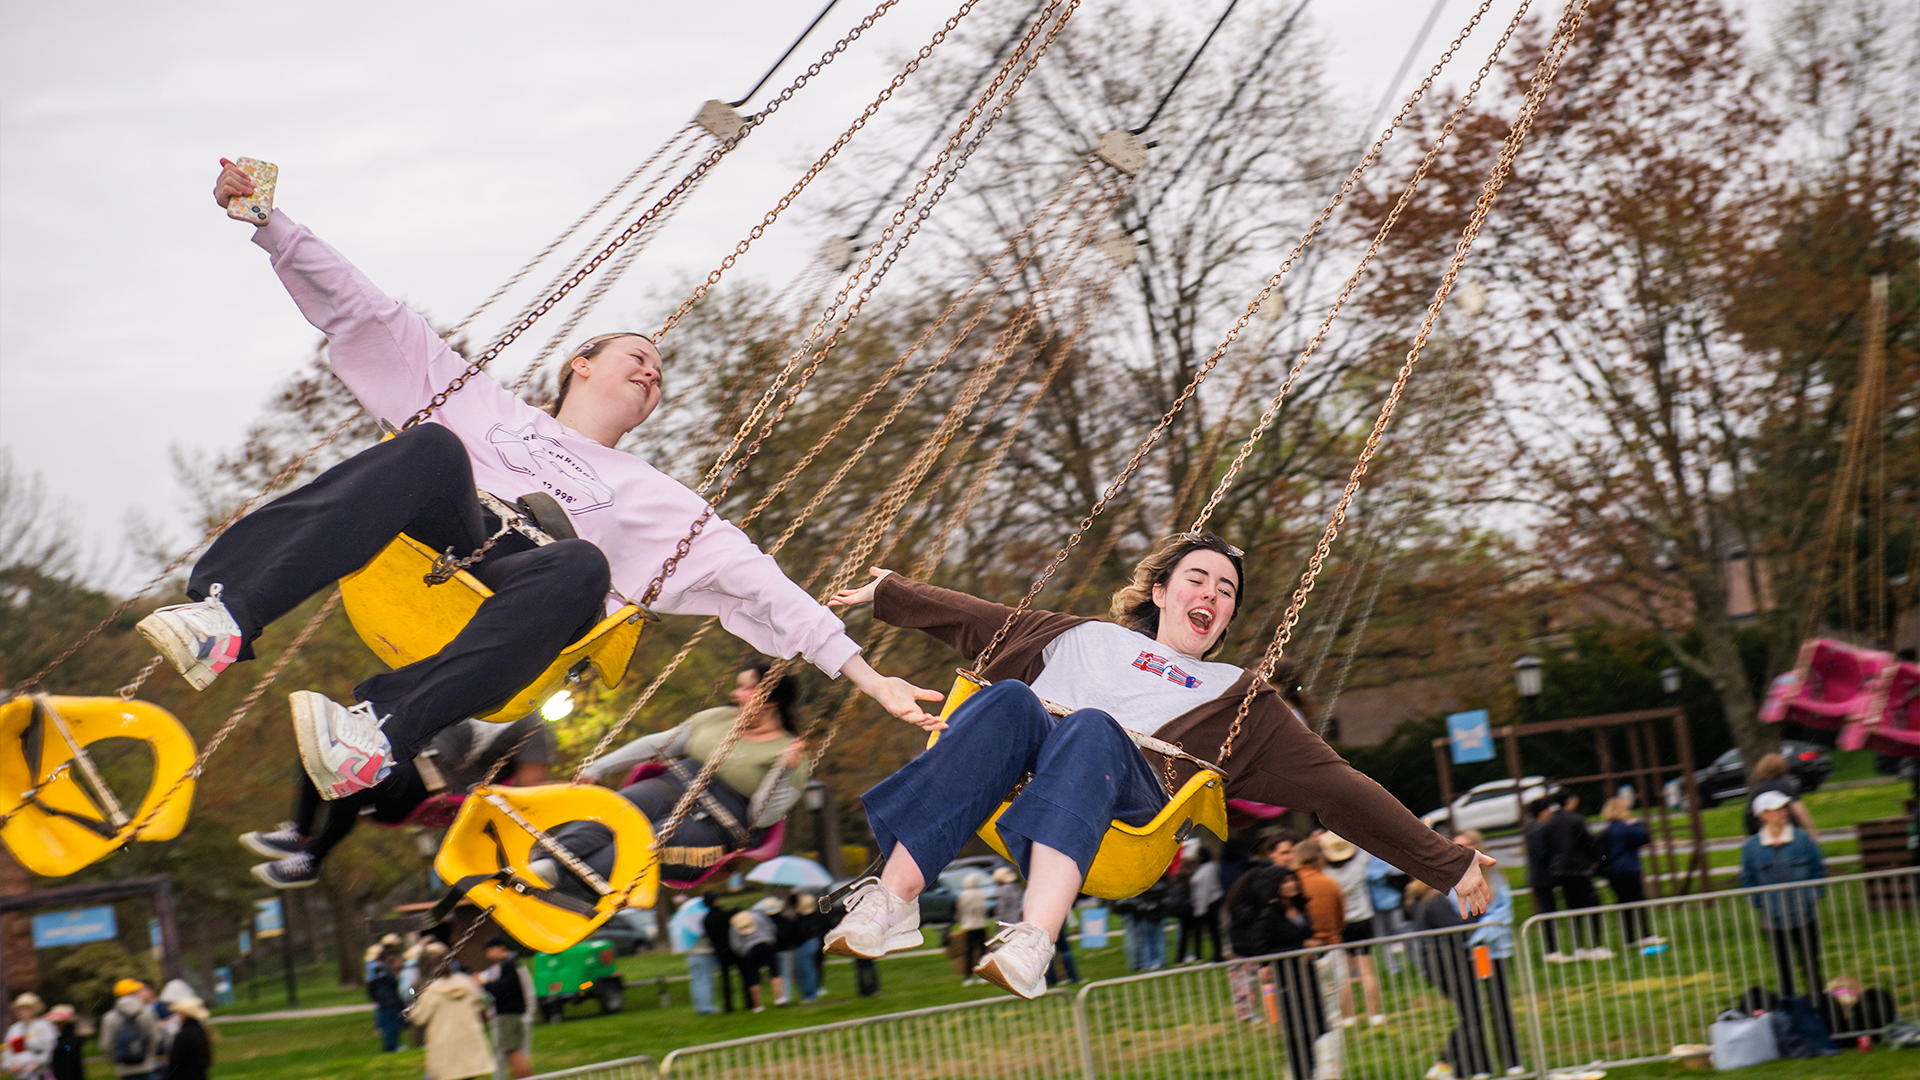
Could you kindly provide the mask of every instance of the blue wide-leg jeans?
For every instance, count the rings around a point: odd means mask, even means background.
[[[1032,844],[1041,843],[1074,859],[1084,877],[1112,820],[1145,825],[1169,799],[1148,763],[1113,717],[1097,709],[1079,710],[1055,722],[1026,684],[1006,679],[977,692],[955,712],[937,743],[862,797],[882,853],[890,856],[896,844],[903,845],[930,884],[1026,774],[1032,777],[996,826],[1024,877],[1028,874]]]

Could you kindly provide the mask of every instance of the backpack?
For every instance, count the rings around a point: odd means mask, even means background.
[[[123,1015],[115,1037],[114,1062],[119,1065],[139,1065],[145,1063],[149,1056],[150,1040],[140,1024],[138,1016],[129,1017]]]

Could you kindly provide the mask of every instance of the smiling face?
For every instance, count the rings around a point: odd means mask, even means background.
[[[1165,583],[1153,585],[1152,599],[1160,614],[1156,637],[1159,642],[1185,655],[1202,658],[1218,642],[1233,614],[1241,584],[1232,562],[1225,554],[1205,549],[1190,551],[1176,564]]]
[[[760,683],[760,676],[756,671],[749,669],[738,673],[735,686],[729,693],[730,699],[737,708],[744,709],[752,699]]]
[[[591,358],[576,356],[571,360],[572,382],[569,395],[588,395],[617,414],[628,430],[644,422],[661,403],[664,390],[663,366],[659,353],[652,343],[643,337],[633,335],[611,339]]]

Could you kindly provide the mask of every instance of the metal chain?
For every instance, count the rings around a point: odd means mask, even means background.
[[[1570,0],[1532,77],[1527,93],[1452,254],[1413,343],[1346,484],[1258,670],[1259,678],[1254,680],[1242,700],[1218,756],[1222,765],[1231,758],[1232,747],[1264,682],[1272,677],[1335,537],[1409,379],[1463,265],[1535,119],[1548,89],[1552,86],[1591,0]]]
[[[974,670],[982,670],[1022,614],[1030,610],[1039,593],[1064,564],[1092,524],[1124,486],[1248,324],[1355,186],[1364,172],[1372,166],[1391,137],[1431,87],[1435,79],[1491,5],[1492,0],[1485,1],[1362,158],[1217,347],[1203,363],[1070,536],[1045,567],[974,662]]]
[[[448,946],[446,955],[431,976],[419,983],[422,990],[431,983],[449,974],[458,958],[458,954],[483,926],[487,925],[497,908],[495,905],[489,905],[481,912],[461,935]],[[409,1020],[412,1012],[419,1002],[417,995],[415,1001],[407,1006],[402,1015],[402,1020]]]
[[[1465,92],[1459,97],[1439,132],[1370,243],[1316,329],[1296,359],[1290,371],[1187,531],[1201,532],[1253,452],[1270,429],[1301,373],[1318,349],[1384,243],[1408,207],[1492,69],[1526,16],[1532,0],[1524,0]]]
[[[122,702],[131,702],[137,695],[139,690],[144,683],[158,668],[164,661],[164,657],[156,654],[139,672],[131,682],[122,686],[116,693]]]

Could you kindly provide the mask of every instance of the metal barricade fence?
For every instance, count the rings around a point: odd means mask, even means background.
[[[655,1080],[659,1075],[658,1063],[650,1056],[642,1055],[535,1075],[528,1080]]]
[[[1880,1029],[1897,1014],[1910,1016],[1920,1004],[1920,868],[1907,868],[1795,884],[1732,890],[1532,917],[1521,929],[1520,966],[1535,1056],[1548,1070],[1590,1065],[1611,1066],[1666,1059],[1675,1045],[1707,1043],[1709,1026],[1720,1013],[1744,1003],[1753,988],[1769,993],[1822,991],[1835,977],[1852,976],[1867,993],[1858,1009],[1829,1009],[1828,1024],[1842,1041]]]
[[[823,1080],[944,1080],[948,1078],[992,1078],[1008,1080],[1052,1080],[1081,1072],[1074,1027],[1074,1000],[1063,991],[1032,1001],[1008,997],[895,1013],[675,1050],[661,1062],[661,1077],[730,1080],[771,1077],[802,1077]]]
[[[1180,968],[1086,984],[1077,997],[1085,1077],[1155,1080],[1174,1077],[1308,1079],[1316,1074],[1346,1080],[1417,1080],[1442,1058],[1458,1064],[1461,1078],[1522,1065],[1523,1013],[1506,960],[1491,955],[1511,948],[1476,948],[1509,928],[1469,926],[1381,938],[1357,945],[1323,947],[1275,956]],[[1363,976],[1350,985],[1351,1007],[1343,1009],[1341,987],[1353,972]]]

